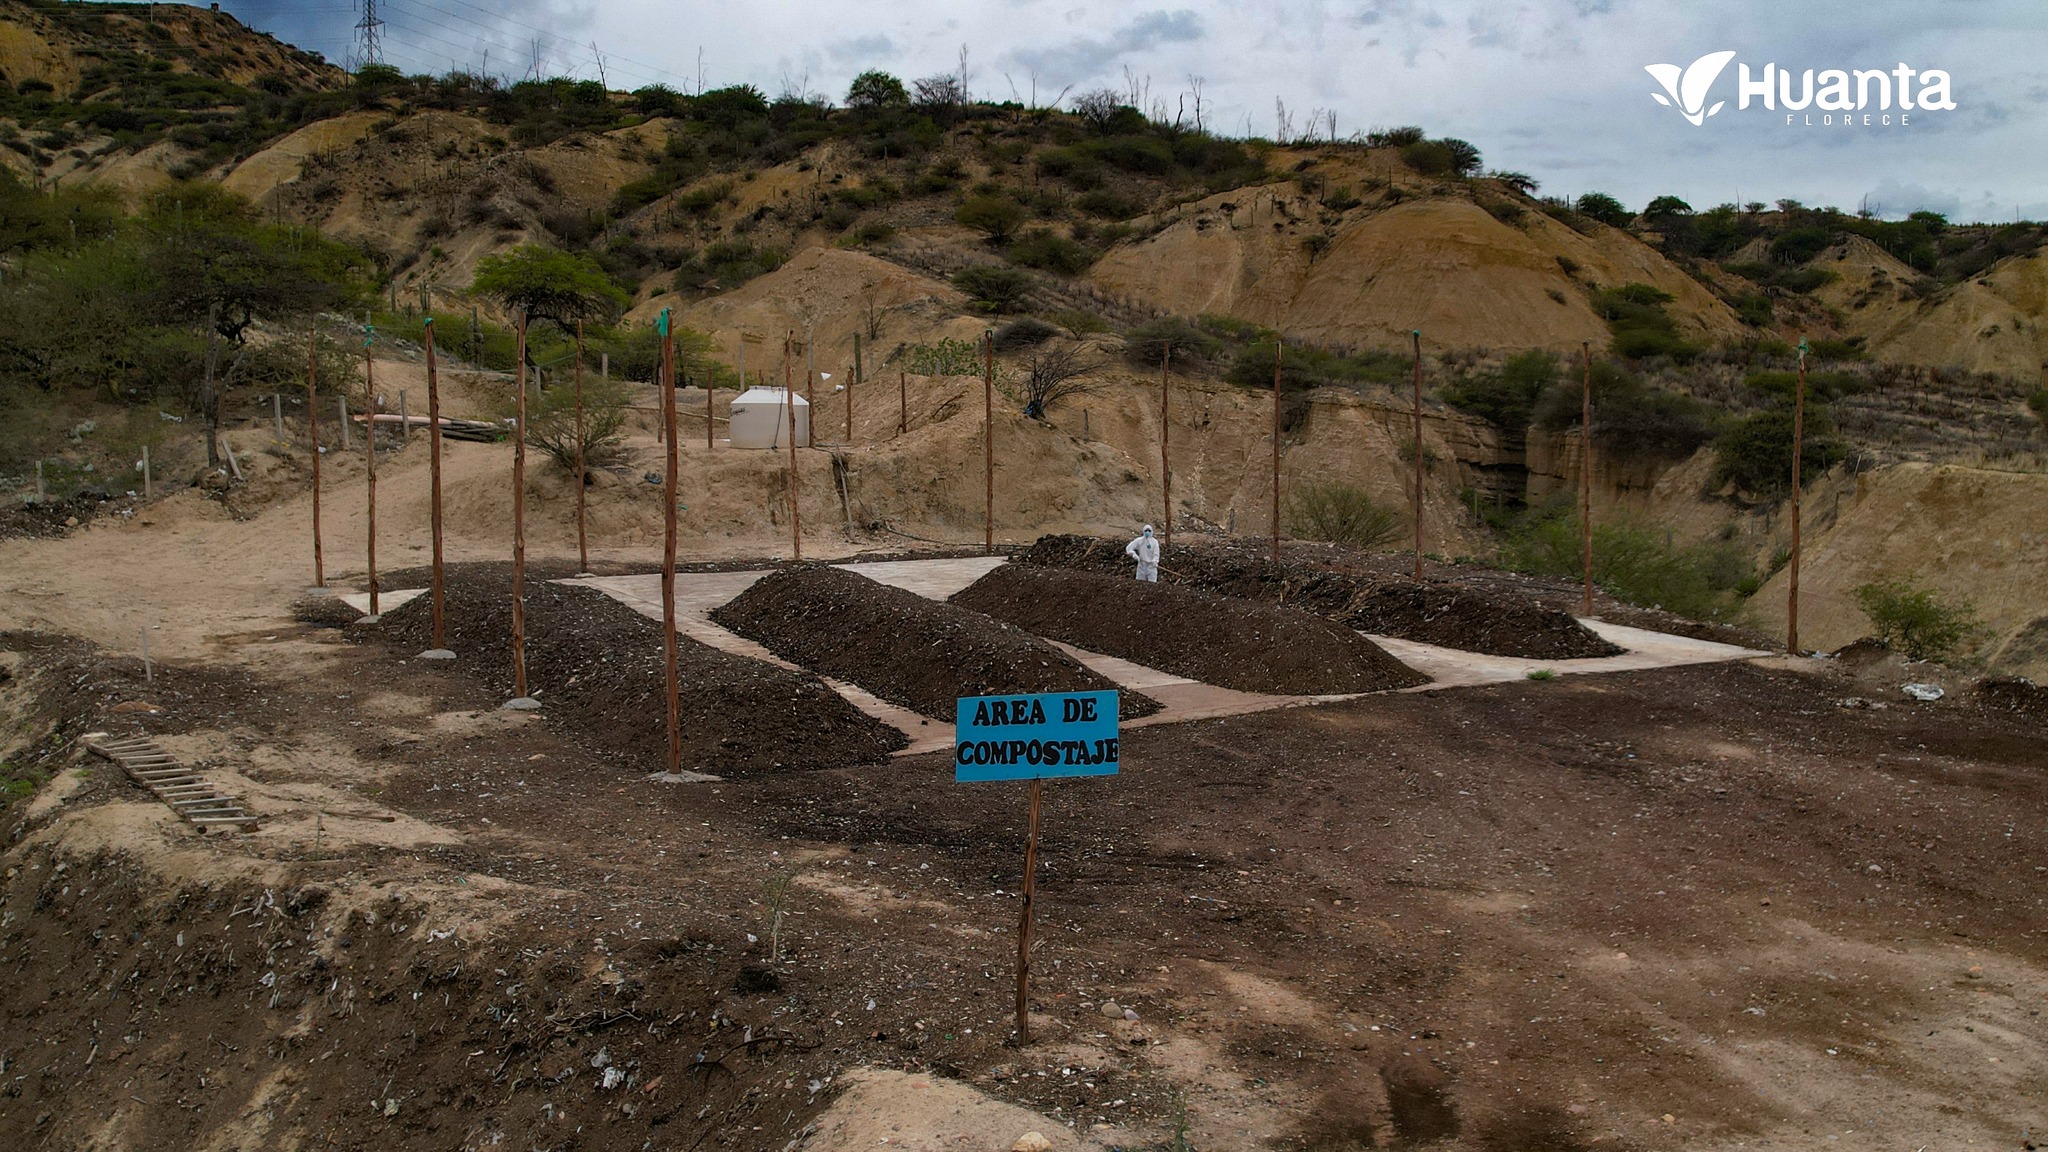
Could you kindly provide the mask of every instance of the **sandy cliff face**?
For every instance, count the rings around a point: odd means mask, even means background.
[[[1387,208],[1331,213],[1287,185],[1229,191],[1187,206],[1157,234],[1112,249],[1090,273],[1101,286],[1171,312],[1225,314],[1273,326],[1299,338],[1333,344],[1404,346],[1416,328],[1433,347],[1548,348],[1575,351],[1581,342],[1605,345],[1608,327],[1589,305],[1587,287],[1647,282],[1675,295],[1671,311],[1689,335],[1711,341],[1735,338],[1743,328],[1730,309],[1682,270],[1633,237],[1602,225],[1583,235],[1540,213],[1526,212],[1509,224],[1473,202],[1454,198],[1407,200]]]

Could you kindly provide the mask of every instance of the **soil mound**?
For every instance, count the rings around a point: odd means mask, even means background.
[[[1978,682],[1973,693],[1985,707],[2010,712],[2029,719],[2048,722],[2048,687],[2041,686],[2024,677],[1997,677]]]
[[[1166,581],[1206,592],[1298,607],[1373,633],[1479,653],[1548,660],[1611,656],[1625,651],[1587,629],[1568,613],[1541,604],[1512,590],[1436,578],[1421,581],[1291,559],[1275,562],[1254,546],[1235,542],[1177,541],[1166,563]],[[1017,558],[1023,564],[1130,575],[1120,542],[1083,536],[1044,536]]]
[[[1437,582],[1405,580],[1366,585],[1338,617],[1358,630],[1463,650],[1536,659],[1567,659],[1619,654],[1624,650],[1592,633],[1569,614],[1542,607],[1526,599]]]
[[[1055,639],[1193,679],[1243,691],[1290,695],[1313,695],[1379,691],[1425,683],[1428,679],[1407,668],[1359,633],[1310,614],[1218,594],[1088,572],[1011,564],[997,568],[954,597],[955,602]]]
[[[1106,680],[1052,645],[1013,626],[964,607],[936,601],[837,568],[810,565],[785,569],[766,577],[711,615],[718,624],[760,643],[786,659],[865,688],[880,697],[936,719],[952,720],[957,697],[1006,693],[1120,690],[1121,714],[1126,720],[1159,710],[1158,702]]]
[[[813,676],[727,653],[679,636],[684,768],[740,778],[789,769],[820,769],[879,762],[907,742],[900,732],[862,713]],[[661,769],[667,752],[661,625],[594,590],[529,578],[526,587],[526,658],[529,684],[550,719],[573,727],[595,746],[617,752],[648,772]],[[493,563],[449,567],[446,600],[447,641],[460,655],[450,668],[502,695],[511,688],[509,565]],[[408,654],[430,646],[432,610],[425,595],[387,613],[380,630],[393,646]]]

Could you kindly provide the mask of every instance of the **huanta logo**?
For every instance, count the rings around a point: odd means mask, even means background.
[[[1721,111],[1726,101],[1719,101],[1703,110],[1705,99],[1714,82],[1736,54],[1732,51],[1720,51],[1700,57],[1682,71],[1675,65],[1664,63],[1647,65],[1646,69],[1662,86],[1669,97],[1662,93],[1650,93],[1658,103],[1677,108],[1688,121],[1696,126],[1701,125],[1705,118]]]
[[[1815,124],[1814,113],[1820,113],[1820,124],[1909,125],[1909,112],[1954,110],[1950,73],[1940,69],[1917,70],[1901,62],[1891,69],[1805,70],[1799,74],[1796,96],[1793,71],[1766,62],[1759,76],[1746,64],[1737,65],[1737,108],[1747,110],[1754,99],[1774,112],[1782,105],[1788,126],[1795,123],[1794,113],[1806,113],[1805,124]],[[1664,90],[1649,95],[1660,104],[1675,109],[1695,127],[1723,110],[1727,100],[1708,101],[1714,86],[1736,54],[1731,50],[1704,54],[1683,69],[1667,62],[1644,66]]]

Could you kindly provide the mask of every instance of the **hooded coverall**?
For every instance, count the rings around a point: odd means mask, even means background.
[[[1146,526],[1141,535],[1131,541],[1126,548],[1126,555],[1137,561],[1136,578],[1141,581],[1157,582],[1161,555],[1161,547],[1150,526]]]

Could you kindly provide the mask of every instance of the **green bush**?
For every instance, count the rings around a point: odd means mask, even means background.
[[[1774,500],[1790,493],[1790,466],[1794,415],[1790,406],[1778,406],[1744,417],[1727,427],[1715,440],[1716,466],[1713,483],[1717,486],[1733,481],[1739,491]],[[1802,484],[1807,484],[1846,457],[1847,449],[1836,436],[1825,405],[1814,402],[1807,407],[1800,452]]]
[[[1297,538],[1330,542],[1363,549],[1383,543],[1402,533],[1402,517],[1397,511],[1374,500],[1361,489],[1336,481],[1299,485],[1290,498],[1288,512],[1288,531]]]
[[[958,375],[980,375],[984,368],[983,352],[975,343],[961,339],[943,338],[935,344],[920,344],[911,346],[905,350],[905,368],[909,373],[927,376]]]
[[[1008,242],[1027,217],[1027,211],[1024,206],[1005,196],[981,194],[969,197],[956,212],[955,217],[957,223],[983,233],[991,244],[1001,245]]]
[[[2044,425],[2048,425],[2048,386],[2036,390],[2029,396],[2027,404],[2038,420],[2042,421]]]
[[[991,265],[971,267],[956,273],[951,280],[953,286],[966,293],[979,310],[998,314],[1014,310],[1032,287],[1032,276],[1020,269]]]
[[[1560,366],[1555,354],[1533,349],[1510,358],[1498,372],[1465,377],[1440,390],[1442,398],[1453,407],[1484,419],[1504,431],[1516,434],[1525,433],[1532,420],[1536,402],[1546,389],[1554,387],[1560,379]]]
[[[1593,438],[1599,451],[1627,458],[1683,459],[1711,440],[1715,426],[1708,408],[1694,397],[1650,387],[1625,369],[1606,361],[1595,361],[1591,368],[1594,415]],[[1539,397],[1533,417],[1536,426],[1547,432],[1562,432],[1579,426],[1582,413],[1582,382],[1568,374]]]
[[[1595,524],[1593,535],[1594,580],[1605,591],[1626,603],[1659,608],[1698,620],[1727,620],[1739,609],[1745,588],[1753,588],[1754,573],[1738,548],[1726,543],[1680,546],[1672,544],[1666,533],[1625,522]],[[1580,526],[1575,514],[1531,517],[1510,537],[1504,555],[1509,568],[1538,575],[1577,580],[1583,572]]]
[[[1137,366],[1158,367],[1169,344],[1175,361],[1190,365],[1205,365],[1212,362],[1224,347],[1224,342],[1201,327],[1181,317],[1168,315],[1156,318],[1133,327],[1126,332],[1124,350],[1127,359]]]
[[[1004,325],[995,331],[992,338],[996,351],[1007,352],[1035,346],[1059,335],[1059,329],[1054,325],[1032,317],[1025,317]]]
[[[1105,219],[1117,221],[1127,220],[1140,214],[1145,210],[1145,203],[1137,198],[1123,195],[1108,189],[1099,188],[1085,193],[1076,198],[1074,205],[1082,212]]]
[[[1007,249],[1006,256],[1013,263],[1069,276],[1085,271],[1094,262],[1095,253],[1090,249],[1049,229],[1035,228],[1026,232]]]
[[[1614,355],[1633,360],[1663,355],[1682,362],[1692,359],[1700,350],[1698,346],[1682,338],[1665,307],[1673,299],[1672,295],[1649,284],[1630,282],[1615,288],[1594,292],[1591,302],[1593,308],[1608,324],[1613,338],[1611,347]]]
[[[1974,605],[1966,599],[1949,599],[1906,579],[1887,579],[1864,584],[1852,590],[1852,597],[1870,620],[1878,638],[1897,651],[1919,660],[1945,660],[1982,631]]]

